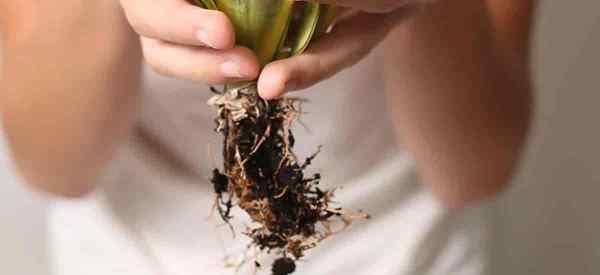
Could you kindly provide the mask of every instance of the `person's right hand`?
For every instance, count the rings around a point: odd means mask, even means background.
[[[235,32],[232,24],[225,14],[219,11],[202,9],[183,0],[121,0],[121,4],[130,24],[140,36],[145,60],[158,73],[179,78],[210,84],[222,84],[233,81],[257,79],[260,69],[259,61],[253,52],[246,48],[235,46]]]

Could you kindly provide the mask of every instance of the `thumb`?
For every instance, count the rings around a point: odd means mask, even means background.
[[[286,91],[306,88],[330,77],[346,68],[355,64],[369,54],[373,48],[383,40],[398,20],[406,17],[410,11],[406,8],[389,14],[373,14],[361,13],[342,22],[329,34],[314,42],[304,54],[270,63],[263,70],[258,81],[258,88],[260,96],[266,99],[271,99],[283,95]]]

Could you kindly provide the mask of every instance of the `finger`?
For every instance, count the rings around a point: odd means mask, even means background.
[[[366,56],[385,37],[396,21],[407,17],[412,10],[402,10],[384,15],[379,15],[363,13],[357,15],[353,18],[342,22],[334,29],[332,33],[316,41],[304,54],[287,59],[279,60],[269,64],[264,68],[259,78],[258,87],[260,96],[266,99],[277,98],[287,91],[305,88],[330,77],[340,71],[355,64]]]
[[[147,63],[156,71],[161,74],[174,77],[205,83],[213,85],[218,84],[222,84],[233,81],[256,79],[260,70],[259,61],[253,52],[247,48],[237,47],[227,50],[219,51],[207,48],[184,46],[149,38],[142,38],[142,43],[144,55]]]
[[[124,10],[131,25],[141,36],[158,39],[180,44],[205,46],[217,49],[229,49],[233,47],[235,43],[235,32],[232,24],[226,15],[220,11],[208,10],[190,4],[182,0],[159,0],[155,1],[137,0],[121,0]]]

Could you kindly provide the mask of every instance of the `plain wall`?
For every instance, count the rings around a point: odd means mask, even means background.
[[[494,243],[494,270],[497,275],[533,274],[556,275],[572,274],[583,275],[600,274],[600,238],[595,234],[600,231],[600,152],[600,109],[600,69],[600,1],[593,0],[573,1],[540,1],[540,15],[537,27],[534,59],[538,101],[538,112],[535,130],[522,171],[516,180],[514,187],[499,201],[495,217],[497,237]],[[30,194],[12,178],[8,176],[6,155],[2,152],[4,148],[0,147],[0,274],[18,275],[25,274],[42,275],[47,274],[44,216],[45,201]]]
[[[600,274],[600,173],[600,1],[594,0],[572,1],[547,0],[541,1],[534,53],[534,63],[538,101],[538,115],[531,146],[528,151],[524,167],[513,188],[500,201],[496,219],[497,238],[495,244],[495,269],[497,275],[512,274],[586,275]]]

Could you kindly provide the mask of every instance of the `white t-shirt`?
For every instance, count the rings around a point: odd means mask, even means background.
[[[248,239],[239,233],[235,238],[217,215],[210,215],[215,197],[208,179],[212,169],[219,166],[220,136],[214,132],[214,110],[205,103],[210,95],[207,87],[159,76],[146,69],[143,102],[137,129],[110,165],[97,192],[85,200],[55,202],[49,219],[54,275],[131,275],[135,274],[166,275],[235,274],[236,269],[224,267],[243,256]],[[461,213],[450,214],[436,201],[417,177],[414,161],[396,142],[386,107],[382,84],[380,55],[375,53],[355,67],[301,94],[311,101],[303,106],[306,113],[301,119],[305,126],[295,126],[298,156],[308,156],[321,144],[324,150],[313,163],[313,171],[323,174],[322,184],[326,187],[341,187],[335,199],[345,208],[363,210],[372,215],[372,219],[356,223],[348,230],[328,240],[309,252],[306,258],[299,263],[295,274],[326,275],[342,274],[361,275],[455,274],[466,275],[487,274],[488,210],[484,208],[471,209]],[[240,226],[247,222],[242,214],[236,213],[235,224]],[[270,267],[265,264],[258,274],[270,274]],[[252,274],[244,266],[238,274]]]

